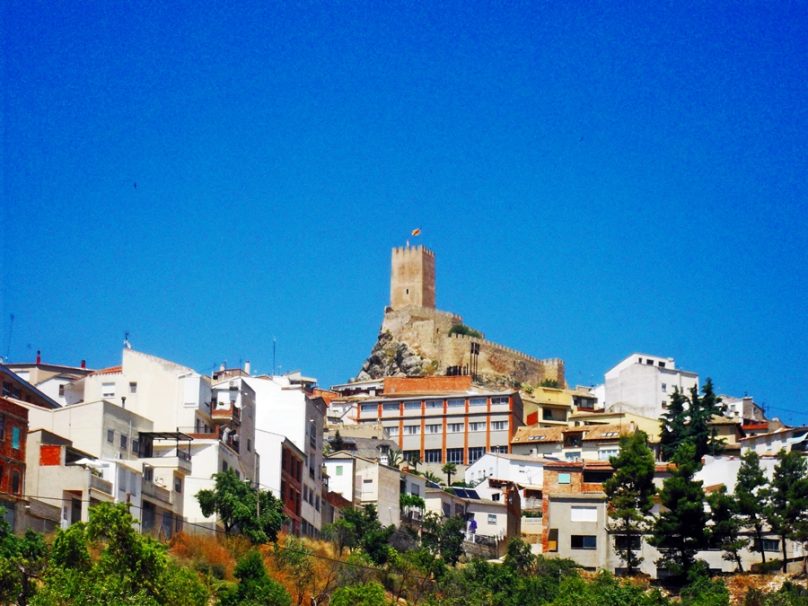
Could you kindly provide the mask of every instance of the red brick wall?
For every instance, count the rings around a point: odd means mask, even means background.
[[[3,469],[0,478],[0,493],[12,494],[12,474],[15,472],[19,474],[19,484],[18,493],[22,493],[25,473],[26,444],[28,427],[28,409],[0,397],[0,413],[4,419],[4,425],[3,434],[0,438],[0,465]],[[13,448],[12,438],[15,427],[19,430],[19,449]]]
[[[472,377],[467,375],[465,376],[440,376],[418,377],[386,377],[384,380],[384,395],[412,393],[422,394],[433,393],[444,393],[448,391],[464,391],[470,388],[472,383]]]

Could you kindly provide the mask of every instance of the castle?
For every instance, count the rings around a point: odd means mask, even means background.
[[[361,380],[386,376],[454,375],[472,375],[477,382],[491,386],[538,385],[545,380],[555,380],[561,386],[565,385],[563,360],[557,359],[539,359],[485,339],[483,333],[465,325],[460,315],[438,310],[436,305],[435,253],[422,246],[393,248],[391,261],[390,304],[386,307],[379,338],[357,379]]]

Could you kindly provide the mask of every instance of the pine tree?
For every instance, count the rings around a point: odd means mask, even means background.
[[[721,398],[716,395],[713,388],[712,380],[708,378],[703,386],[701,397],[695,385],[690,391],[689,397],[677,388],[672,395],[667,412],[661,417],[660,453],[663,460],[670,460],[680,445],[689,440],[695,447],[694,457],[699,461],[706,454],[719,454],[723,449],[723,441],[718,439],[716,431],[710,424],[714,416],[722,415],[725,409],[721,402]]]
[[[647,435],[641,431],[636,431],[633,435],[621,437],[619,454],[610,458],[610,462],[616,473],[604,483],[604,491],[609,501],[609,517],[613,520],[608,527],[613,533],[616,541],[616,550],[625,565],[630,576],[642,562],[642,558],[636,554],[635,537],[641,538],[649,526],[649,514],[653,506],[653,496],[656,491],[653,482],[655,467],[653,454],[647,444]]]
[[[769,502],[766,508],[766,518],[770,527],[774,533],[778,535],[781,541],[783,559],[782,568],[785,573],[787,566],[787,539],[794,539],[799,538],[797,533],[808,515],[808,478],[806,478],[806,462],[801,453],[794,451],[787,452],[782,449],[777,455],[778,463],[775,467],[769,492]]]
[[[693,568],[696,554],[708,545],[707,523],[708,517],[704,510],[704,494],[701,482],[692,479],[701,465],[695,457],[695,445],[685,441],[677,450],[672,458],[675,467],[671,476],[664,483],[659,495],[663,510],[655,522],[649,542],[660,550],[662,556],[658,562],[675,575],[683,577],[685,573]]]
[[[737,572],[743,572],[743,568],[740,551],[749,544],[749,540],[740,536],[743,525],[743,521],[739,513],[738,502],[732,495],[728,494],[725,486],[721,486],[720,490],[707,496],[711,511],[712,525],[710,529],[710,541],[711,545],[724,551],[723,558],[728,561],[735,561],[737,568]]]
[[[758,455],[755,451],[749,450],[741,458],[741,464],[737,475],[734,495],[737,506],[737,511],[746,526],[751,527],[754,531],[755,539],[752,545],[752,550],[761,552],[762,563],[766,563],[766,555],[763,549],[763,536],[765,521],[765,511],[768,492],[766,477],[760,465],[760,460]]]

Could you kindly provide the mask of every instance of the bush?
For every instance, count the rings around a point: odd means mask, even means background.
[[[387,606],[387,601],[385,591],[379,583],[371,582],[370,583],[341,587],[336,590],[332,595],[329,602],[330,606]]]
[[[451,336],[456,334],[468,336],[476,338],[481,338],[484,336],[480,332],[463,324],[456,324],[451,327],[448,334]]]

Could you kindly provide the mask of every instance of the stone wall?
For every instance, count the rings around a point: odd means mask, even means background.
[[[462,318],[458,315],[430,308],[410,307],[395,309],[388,307],[385,312],[381,333],[372,354],[372,364],[366,363],[359,378],[378,378],[382,376],[396,376],[445,375],[451,366],[463,373],[472,373],[471,343],[479,344],[479,352],[476,362],[476,373],[480,382],[492,386],[509,387],[523,383],[538,385],[545,379],[553,379],[565,386],[564,361],[555,358],[543,360],[482,338],[459,334],[450,334],[451,327],[464,324]],[[389,352],[402,352],[406,355],[402,360],[408,366],[378,364],[380,347]]]

